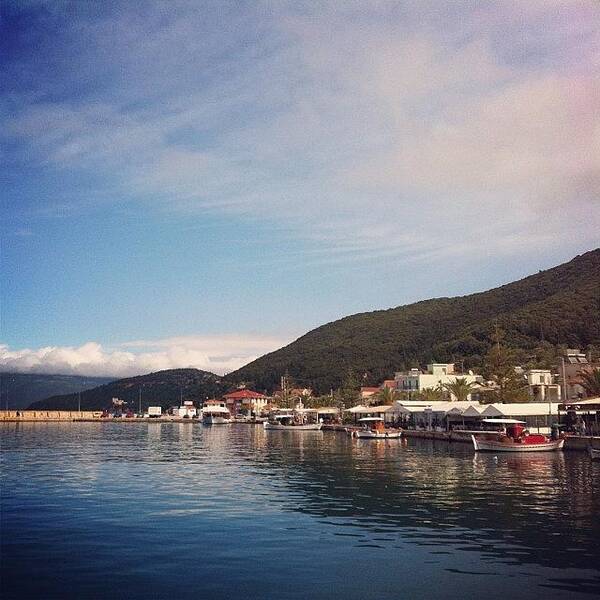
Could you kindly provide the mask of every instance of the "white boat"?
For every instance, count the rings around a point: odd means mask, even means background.
[[[397,439],[401,437],[402,431],[398,429],[386,428],[384,421],[381,417],[367,417],[359,419],[359,421],[364,427],[363,429],[350,429],[349,432],[352,437],[370,439]]]
[[[524,427],[524,422],[513,419],[484,419],[483,423],[492,424],[496,424],[506,427],[506,433],[499,431],[494,435],[489,432],[482,432],[482,438],[472,433],[471,437],[475,451],[508,452],[516,452],[520,453],[527,452],[554,451],[562,449],[564,445],[564,439],[551,439],[544,435],[538,434],[530,434]]]
[[[591,459],[594,460],[600,460],[600,449],[589,446],[588,449],[589,454]]]
[[[230,424],[232,421],[231,417],[219,414],[207,413],[209,414],[203,414],[202,422],[206,425],[213,425]]]
[[[278,430],[301,431],[317,431],[322,429],[322,423],[318,422],[312,422],[310,423],[305,421],[305,415],[302,413],[295,412],[292,414],[281,414],[273,416],[263,423],[264,430]]]
[[[202,411],[202,422],[206,425],[222,425],[231,423],[233,419],[230,412],[226,407],[224,402],[207,401],[204,405]]]
[[[280,430],[303,431],[317,431],[322,429],[322,423],[298,424],[284,424],[280,422],[275,423],[267,421],[263,423],[264,430]]]

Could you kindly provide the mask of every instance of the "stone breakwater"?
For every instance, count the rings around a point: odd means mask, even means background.
[[[22,422],[41,421],[71,421],[85,419],[100,420],[102,416],[102,411],[70,411],[38,410],[34,411],[28,410],[8,410],[0,411],[0,421]]]

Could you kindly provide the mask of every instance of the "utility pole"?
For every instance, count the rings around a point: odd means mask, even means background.
[[[80,414],[81,410],[81,391],[79,391],[78,394],[78,411]]]
[[[140,386],[139,390],[139,394],[138,409],[138,414],[142,414],[142,410],[141,406],[142,406],[141,402],[142,396],[142,390]]]

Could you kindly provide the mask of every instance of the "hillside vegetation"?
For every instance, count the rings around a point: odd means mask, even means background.
[[[463,363],[465,368],[481,366],[497,329],[503,330],[504,344],[520,351],[516,356],[525,363],[533,354],[552,354],[562,346],[586,348],[590,345],[600,346],[600,249],[596,249],[559,266],[485,292],[461,297],[433,299],[391,309],[353,315],[312,330],[288,346],[259,358],[227,376],[232,381],[243,381],[259,389],[270,389],[278,384],[280,375],[287,372],[298,385],[309,386],[320,393],[339,387],[350,372],[358,374],[365,383],[373,384],[391,376],[395,371],[425,364],[434,361]]]
[[[225,385],[217,375],[196,369],[173,369],[115,381],[81,393],[81,410],[104,410],[112,407],[112,398],[116,397],[127,402],[127,407],[137,412],[139,406],[140,390],[142,410],[146,410],[148,406],[161,406],[165,409],[173,405],[179,405],[180,400],[202,400],[223,394]],[[44,400],[31,404],[30,410],[54,409],[59,410],[78,410],[78,394],[67,394],[50,397]]]
[[[437,298],[391,309],[353,315],[317,328],[285,347],[262,357],[223,378],[197,369],[176,369],[120,380],[82,393],[82,409],[101,409],[110,407],[113,396],[126,400],[134,411],[138,409],[138,392],[142,388],[142,406],[159,405],[165,408],[184,399],[201,400],[221,394],[242,383],[259,391],[272,391],[279,383],[281,375],[288,374],[294,385],[311,387],[317,394],[345,386],[349,377],[365,385],[379,383],[397,371],[437,361],[462,363],[465,369],[482,366],[495,336],[501,331],[504,345],[513,349],[517,362],[550,367],[561,347],[600,348],[600,248],[577,257],[569,262],[518,281],[484,292],[456,298]],[[77,394],[52,397],[34,404],[32,408],[77,408]]]

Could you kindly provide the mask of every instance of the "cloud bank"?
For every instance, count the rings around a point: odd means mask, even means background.
[[[60,346],[14,350],[0,343],[0,369],[4,371],[27,373],[66,374],[92,376],[128,377],[166,369],[192,367],[216,373],[221,375],[232,371],[262,355],[289,343],[291,339],[263,336],[228,335],[224,336],[184,336],[151,341],[139,340],[122,344],[117,348],[108,349],[96,342],[88,342],[78,347]]]

